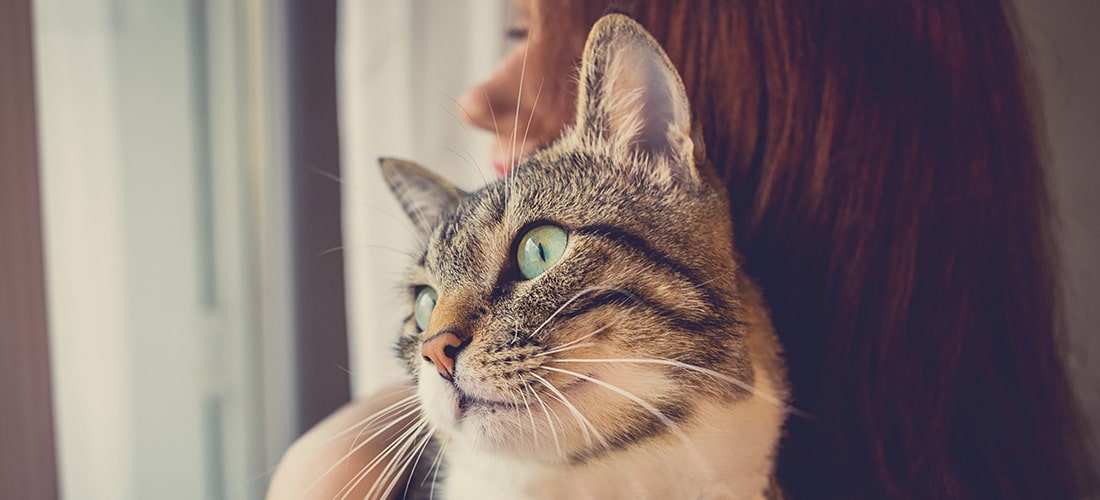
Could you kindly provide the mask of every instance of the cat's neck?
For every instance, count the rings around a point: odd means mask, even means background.
[[[447,451],[448,468],[441,497],[451,500],[473,499],[568,498],[765,498],[773,472],[775,449],[783,419],[783,411],[764,396],[754,395],[749,399],[726,405],[708,404],[700,406],[698,416],[684,425],[680,436],[669,436],[642,443],[580,464],[550,465],[494,455],[455,443]],[[758,376],[756,383],[758,394],[775,394],[775,388],[769,376]]]

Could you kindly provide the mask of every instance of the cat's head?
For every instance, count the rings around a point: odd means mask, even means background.
[[[475,446],[510,455],[565,463],[585,460],[642,441],[668,438],[677,424],[692,419],[704,401],[736,401],[748,395],[729,378],[752,384],[754,375],[747,353],[743,305],[726,201],[701,161],[700,144],[692,139],[692,116],[681,79],[661,48],[641,26],[623,15],[610,15],[597,22],[586,45],[580,75],[577,124],[555,144],[525,160],[507,177],[468,194],[419,166],[396,160],[383,160],[383,173],[426,242],[408,277],[409,309],[397,350],[415,380],[425,418],[459,446]]]

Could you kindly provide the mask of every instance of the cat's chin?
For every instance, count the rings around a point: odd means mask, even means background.
[[[476,396],[464,393],[449,382],[438,378],[419,381],[418,388],[423,415],[430,425],[435,427],[441,435],[458,446],[475,448],[500,456],[545,463],[566,463],[569,455],[580,450],[564,436],[554,434],[560,433],[563,419],[567,426],[571,422],[561,414],[565,408],[552,408],[545,410],[534,397],[528,396],[527,405],[482,399]],[[563,394],[575,395],[584,392],[586,383],[581,382],[562,386]]]
[[[424,413],[429,422],[452,432],[457,431],[467,420],[481,418],[492,418],[499,414],[502,418],[527,411],[527,407],[513,403],[484,399],[472,394],[464,392],[451,383],[435,379],[420,380],[418,389]]]
[[[469,393],[462,390],[463,383],[454,384],[439,377],[428,377],[419,381],[418,389],[425,418],[449,441],[454,441],[460,446],[478,449],[503,457],[547,464],[564,464],[600,455],[610,447],[606,437],[620,427],[620,422],[649,415],[649,411],[621,394],[673,394],[683,389],[663,375],[663,371],[644,365],[619,365],[612,369],[578,372],[570,378],[563,378],[547,383],[555,387],[551,393],[538,396],[532,391],[516,402],[487,399],[493,394]]]
[[[494,403],[470,402],[463,411],[453,438],[463,446],[470,446],[498,456],[537,462],[553,463],[566,462],[566,457],[559,454],[548,430],[531,425],[532,416],[538,409],[519,406],[505,406]]]

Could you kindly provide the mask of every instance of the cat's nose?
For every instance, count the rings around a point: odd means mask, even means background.
[[[425,361],[433,363],[439,374],[448,381],[453,380],[455,365],[455,360],[459,352],[468,342],[464,342],[452,330],[445,330],[426,340],[422,345],[422,355]]]

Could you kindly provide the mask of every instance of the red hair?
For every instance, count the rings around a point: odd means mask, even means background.
[[[613,4],[648,27],[680,70],[704,136],[709,159],[727,184],[738,242],[748,270],[762,286],[786,351],[796,406],[815,415],[813,420],[792,417],[780,449],[778,472],[782,486],[794,497],[935,498],[1077,498],[1094,486],[1085,430],[1064,368],[1058,274],[1043,161],[1027,86],[1030,76],[1018,50],[1012,12],[1000,1],[940,2],[802,2],[794,0],[622,1]],[[576,64],[586,31],[608,5],[577,0],[545,2],[537,13],[532,42],[541,46],[536,64]]]

